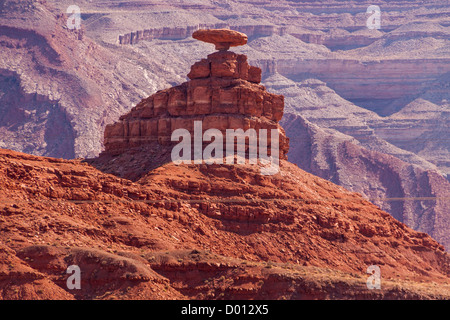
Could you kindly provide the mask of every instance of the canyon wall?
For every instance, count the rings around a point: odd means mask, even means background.
[[[293,79],[302,79],[307,75],[312,78],[316,78],[325,82],[342,97],[359,105],[363,105],[381,115],[390,115],[404,105],[404,101],[395,102],[394,100],[409,96],[413,97],[431,85],[440,77],[449,72],[450,59],[425,59],[398,59],[374,61],[349,60],[345,59],[304,59],[294,60],[278,59],[274,65],[274,60],[257,60],[253,63],[261,68],[265,76],[277,72]]]
[[[309,172],[333,182],[353,191],[358,192],[400,221],[415,229],[430,234],[448,249],[450,245],[450,236],[447,231],[450,227],[450,206],[448,200],[450,183],[436,171],[422,169],[421,167],[409,164],[395,157],[375,151],[371,151],[365,148],[357,141],[346,135],[340,135],[326,130],[312,123],[299,115],[286,114],[281,122],[291,141],[289,160]]]
[[[70,121],[70,117],[57,100],[52,100],[47,95],[25,92],[21,86],[21,80],[19,74],[0,68],[0,134],[2,138],[0,142],[0,147],[14,149],[22,152],[35,153],[41,155],[70,158],[75,158],[74,142],[76,135]]]
[[[136,44],[142,41],[150,41],[154,39],[173,40],[178,40],[190,37],[194,31],[201,29],[212,29],[227,28],[244,33],[249,37],[269,36],[275,34],[284,34],[286,28],[268,24],[254,25],[230,25],[224,21],[223,23],[209,24],[199,24],[194,26],[176,27],[167,27],[146,29],[133,32],[122,35],[119,35],[119,44]]]

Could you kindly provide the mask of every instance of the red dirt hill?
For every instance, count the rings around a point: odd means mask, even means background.
[[[1,221],[1,238],[0,295],[3,299],[72,298],[168,299],[191,298],[205,299],[236,298],[449,298],[449,258],[441,246],[427,235],[410,229],[356,194],[305,172],[283,160],[280,174],[262,177],[257,167],[245,165],[229,167],[200,165],[194,166],[168,164],[152,171],[135,183],[103,173],[85,163],[32,156],[2,149],[0,153]],[[68,290],[65,284],[67,266],[78,264],[82,271],[82,291]],[[368,290],[365,284],[367,267],[373,264],[379,265],[382,273],[382,290]]]

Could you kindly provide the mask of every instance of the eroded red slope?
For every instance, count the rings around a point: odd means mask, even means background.
[[[101,172],[85,163],[32,156],[5,150],[0,151],[1,221],[2,266],[0,285],[2,298],[134,298],[256,298],[403,298],[407,297],[438,298],[448,297],[449,258],[441,246],[427,235],[413,231],[359,196],[320,178],[311,175],[284,161],[278,175],[262,177],[257,166],[181,166],[166,164],[150,172],[137,182],[121,179]],[[369,291],[365,286],[366,268],[373,263],[380,266],[386,287],[379,291]],[[66,267],[77,263],[83,271],[82,290],[74,293],[65,286]],[[430,289],[420,285],[421,281],[440,283]],[[54,296],[46,294],[53,289]]]

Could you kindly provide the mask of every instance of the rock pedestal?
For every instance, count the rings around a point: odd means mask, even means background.
[[[201,121],[203,132],[212,128],[220,130],[225,135],[226,129],[241,129],[245,131],[250,128],[254,128],[258,133],[260,129],[277,129],[279,133],[280,158],[285,160],[289,147],[289,142],[282,127],[278,123],[283,116],[284,102],[285,97],[267,92],[264,86],[260,85],[261,77],[261,69],[249,65],[245,55],[223,50],[211,54],[193,65],[188,76],[190,80],[180,85],[158,92],[143,100],[127,114],[121,117],[120,121],[106,127],[105,134],[105,152],[114,155],[121,154],[132,148],[138,147],[149,144],[158,144],[164,146],[169,146],[176,143],[171,141],[172,132],[177,129],[186,129],[193,133],[194,121]],[[270,132],[268,142],[270,148]]]

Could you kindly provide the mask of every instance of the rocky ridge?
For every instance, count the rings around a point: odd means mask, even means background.
[[[82,162],[32,156],[5,150],[0,150],[0,183],[2,188],[0,216],[1,232],[0,295],[3,299],[113,299],[325,299],[448,299],[449,285],[449,259],[443,248],[428,235],[414,231],[359,196],[320,178],[313,176],[282,159],[280,174],[262,177],[257,167],[248,165],[185,165],[165,164],[149,172],[135,183],[106,174]],[[66,287],[66,267],[77,263],[83,272],[81,291],[74,292]],[[383,290],[368,290],[366,286],[366,268],[374,263],[382,268]]]

